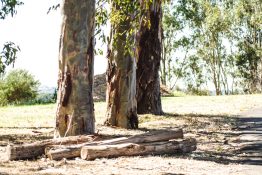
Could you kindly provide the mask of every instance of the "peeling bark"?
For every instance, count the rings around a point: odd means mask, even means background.
[[[65,77],[63,83],[64,81],[64,84],[61,89],[61,93],[63,94],[61,94],[62,105],[63,107],[67,106],[69,99],[72,89],[72,83],[70,70],[68,65],[66,68],[66,70]]]
[[[64,0],[62,6],[63,16],[63,20],[61,32],[59,58],[59,70],[58,93],[58,101],[56,117],[56,136],[62,136],[60,137],[75,135],[87,134],[94,133],[94,107],[92,94],[93,88],[93,75],[94,53],[93,46],[94,48],[94,42],[93,38],[94,32],[95,2],[95,0],[81,0],[77,1],[71,0]]]
[[[108,57],[107,80],[107,106],[106,119],[105,124],[124,128],[138,128],[137,110],[136,93],[136,63],[135,59],[129,51],[125,47],[127,43],[127,39],[126,32],[130,27],[130,20],[120,22],[120,24],[116,26],[112,26],[111,35],[111,41],[110,45],[108,49]],[[119,8],[113,2],[112,7],[115,11]]]
[[[140,29],[137,35],[137,55],[138,59],[137,68],[137,80],[136,78],[137,84],[137,112],[140,114],[150,113],[158,115],[163,114],[161,102],[160,87],[160,82],[159,73],[161,57],[162,43],[162,28],[161,24],[162,16],[161,0],[157,0],[150,3],[150,9],[145,11],[144,17],[145,15],[149,19],[150,27],[148,27],[148,23],[142,22],[140,26]]]

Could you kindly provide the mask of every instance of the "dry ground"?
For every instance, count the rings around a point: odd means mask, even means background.
[[[51,161],[41,157],[37,160],[23,161],[8,161],[4,160],[5,145],[9,144],[29,142],[40,140],[52,137],[55,109],[55,105],[23,107],[9,107],[0,109],[0,175],[5,174],[103,174],[161,174],[165,175],[178,174],[250,174],[254,175],[262,173],[262,166],[257,162],[246,161],[247,155],[239,152],[239,120],[236,116],[251,109],[262,108],[262,95],[250,95],[248,96],[233,96],[211,97],[171,97],[163,99],[163,107],[166,115],[162,116],[144,115],[139,116],[140,124],[140,129],[135,131],[116,128],[109,128],[102,125],[103,118],[105,111],[105,103],[95,103],[97,126],[97,131],[101,134],[111,136],[118,136],[140,134],[152,130],[166,130],[178,127],[182,127],[187,137],[195,137],[198,142],[198,149],[194,153],[186,155],[170,155],[134,157],[124,157],[113,159],[98,159],[94,161],[84,161],[78,158],[73,160]]]

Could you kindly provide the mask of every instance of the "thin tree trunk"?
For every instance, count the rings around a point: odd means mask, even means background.
[[[93,40],[94,32],[95,0],[64,0],[62,5],[63,15],[63,19],[60,43],[59,66],[58,95],[58,103],[56,117],[56,134],[61,137],[68,136],[94,133],[95,128],[94,123],[94,107],[92,94],[93,88],[93,75],[94,53],[94,38]]]
[[[166,84],[166,49],[165,44],[162,44],[162,51],[163,49],[161,63],[163,64],[159,65],[162,67],[160,67],[161,71],[161,83],[166,86],[167,82]],[[164,40],[165,39],[161,40],[164,41]]]
[[[159,72],[161,58],[162,40],[162,28],[161,24],[162,16],[161,0],[154,0],[150,5],[148,10],[146,10],[145,14],[148,18],[150,22],[141,22],[140,29],[137,36],[137,55],[138,59],[137,78],[137,110],[139,114],[150,113],[156,114],[158,115],[163,113],[162,108],[160,91],[160,87]],[[146,8],[141,5],[143,10]],[[150,23],[150,27],[148,27],[148,23]]]
[[[131,27],[130,23],[130,19],[126,20],[121,20],[118,25],[111,27],[111,41],[110,45],[108,49],[108,57],[107,80],[107,107],[106,118],[105,124],[125,128],[131,128],[133,129],[138,128],[137,107],[136,94],[136,63],[135,59],[130,52],[126,47],[130,41],[127,41],[127,32]],[[113,2],[112,6],[113,10],[118,10],[121,8]]]

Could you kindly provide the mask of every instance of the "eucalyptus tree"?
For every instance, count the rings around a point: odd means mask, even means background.
[[[162,0],[149,1],[145,0],[140,0],[140,6],[142,13],[140,25],[136,40],[137,67],[137,75],[136,79],[137,87],[137,110],[139,114],[151,113],[159,115],[163,113],[162,108],[160,90],[160,81],[159,74],[161,57],[162,41]]]
[[[231,33],[230,28],[232,24],[231,17],[232,19],[231,13],[229,13],[229,8],[225,8],[227,7],[229,1],[225,1],[209,0],[211,1],[201,0],[197,1],[191,0],[186,1],[179,1],[179,5],[178,9],[181,14],[184,18],[186,23],[190,26],[194,39],[194,49],[196,52],[196,56],[200,59],[205,63],[205,74],[208,74],[207,79],[211,80],[214,86],[217,95],[221,95],[224,87],[224,93],[228,94],[228,74],[226,69],[228,64],[226,47],[224,39],[226,38],[226,33]]]
[[[56,135],[63,137],[65,136],[74,135],[87,134],[94,133],[95,129],[94,106],[92,93],[93,91],[94,47],[95,11],[95,0],[63,0],[62,5],[62,19],[61,34],[59,52],[59,68],[58,91],[58,97],[56,117]]]
[[[246,92],[251,93],[262,92],[262,4],[261,0],[238,0],[234,2],[235,24],[234,26],[235,32],[235,38],[237,41],[237,47],[239,48],[239,52],[236,55],[236,63],[238,67],[240,76],[245,80],[243,85]]]
[[[111,8],[111,16],[110,14],[111,31],[109,39],[109,43],[107,56],[108,62],[108,66],[106,74],[107,80],[107,104],[106,119],[105,124],[124,128],[138,128],[137,108],[136,93],[136,61],[134,56],[134,52],[132,48],[134,44],[134,31],[133,22],[136,17],[135,13],[138,5],[137,1],[129,0],[122,1],[114,0],[110,0]]]
[[[165,85],[172,89],[176,86],[179,79],[184,79],[189,78],[185,81],[192,80],[187,76],[191,76],[186,71],[187,66],[190,62],[189,55],[190,57],[189,51],[192,50],[193,46],[194,37],[190,31],[189,25],[185,22],[186,20],[183,15],[185,13],[182,8],[183,5],[178,3],[165,3],[163,10],[163,35],[162,48],[161,69],[161,82]]]

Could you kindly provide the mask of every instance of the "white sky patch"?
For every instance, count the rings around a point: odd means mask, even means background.
[[[14,18],[9,17],[4,20],[0,20],[0,46],[1,48],[6,41],[11,41],[20,46],[21,50],[18,54],[18,58],[15,64],[15,68],[20,68],[28,70],[40,81],[42,85],[56,87],[57,83],[58,73],[58,53],[60,32],[61,22],[61,17],[60,8],[56,11],[51,11],[48,15],[47,13],[48,9],[53,5],[55,5],[61,1],[59,0],[23,0],[24,3],[25,4],[17,8],[18,13]],[[95,74],[99,74],[105,72],[106,68],[106,60],[104,56],[100,56],[95,58]]]

